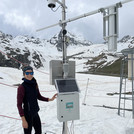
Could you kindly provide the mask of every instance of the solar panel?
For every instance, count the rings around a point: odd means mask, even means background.
[[[60,94],[61,93],[74,92],[79,92],[79,88],[78,87],[75,79],[56,79],[55,82],[56,88]]]

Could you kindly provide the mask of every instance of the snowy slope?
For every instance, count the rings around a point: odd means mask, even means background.
[[[27,57],[26,58],[31,65],[37,67],[34,65],[38,64],[41,64],[40,67],[45,67],[43,68],[48,69],[48,64],[50,60],[54,59],[58,59],[60,55],[55,47],[46,40],[42,40],[36,39],[31,37],[31,38],[23,36],[18,36],[10,40],[8,37],[3,39],[1,39],[0,46],[0,50],[3,52],[16,59],[23,63],[23,57]],[[21,55],[22,58],[18,58],[20,57],[15,55]],[[7,55],[6,57],[5,55],[6,59],[10,59]],[[34,64],[35,63],[37,64]]]
[[[49,61],[52,60],[62,60],[62,52],[60,51],[62,46],[61,45],[61,39],[59,35],[58,34],[53,37],[49,40],[42,40],[38,38],[23,36],[12,37],[11,35],[7,35],[1,32],[0,33],[0,58],[3,59],[0,63],[0,66],[6,66],[10,67],[21,68],[21,64],[16,62],[7,56],[8,55],[23,63],[27,63],[36,68],[40,68],[44,69],[48,71],[49,69]],[[81,37],[76,36],[70,33],[68,33],[67,38],[67,58],[70,60],[75,60],[76,62],[76,72],[80,72],[87,71],[93,67],[96,67],[96,64],[101,63],[103,63],[98,67],[103,67],[109,65],[113,63],[118,59],[120,58],[118,54],[122,50],[126,48],[130,48],[134,47],[134,37],[130,36],[126,36],[119,41],[117,47],[117,52],[108,52],[108,49],[107,44],[93,44],[89,41],[85,40]],[[102,54],[106,57],[92,63],[90,61],[94,59],[93,58],[101,56]],[[90,62],[90,66],[88,63]]]
[[[113,107],[118,107],[118,101],[119,95],[109,96],[108,97],[107,93],[119,92],[120,79],[117,77],[103,76],[84,74],[80,74],[76,73],[76,79],[80,89],[80,120],[74,121],[74,133],[77,134],[133,134],[134,130],[134,126],[131,112],[126,111],[126,118],[117,115],[117,109],[104,108],[103,105]],[[43,66],[36,70],[35,71],[35,77],[38,81],[41,94],[47,97],[51,97],[56,91],[55,87],[49,84],[49,61],[56,59],[62,59],[62,52],[59,52],[55,44],[56,40],[52,39],[51,41],[45,40],[36,39],[33,37],[22,36],[18,36],[14,38],[8,35],[4,39],[0,34],[0,51],[9,54],[12,52],[12,57],[15,57],[17,53],[24,56],[24,54],[29,54],[28,57],[29,61],[32,61],[30,65],[34,66],[35,61],[39,62],[40,59]],[[13,68],[5,67],[0,67],[0,130],[0,134],[23,134],[23,130],[21,126],[21,121],[17,109],[16,105],[16,101],[17,87],[12,85],[21,83],[22,74],[21,70]],[[84,71],[88,70],[91,66],[85,64],[89,60],[100,55],[104,53],[107,57],[105,64],[112,61],[114,62],[119,57],[113,56],[107,51],[107,44],[91,44],[90,42],[88,46],[79,44],[77,45],[70,44],[67,49],[67,54],[70,60],[76,60],[76,71]],[[49,130],[57,134],[62,134],[62,123],[58,122],[56,115],[56,101],[48,103],[40,102],[39,103],[41,109],[39,113],[41,117],[43,133],[48,132],[47,134],[50,134]],[[125,42],[118,42],[118,52],[125,48],[132,48],[134,44],[133,43],[133,37],[128,38],[124,38]],[[131,81],[127,80],[127,91],[131,91]],[[77,38],[78,41],[87,44],[87,42],[80,38]],[[127,107],[131,109],[131,101],[127,102]],[[11,59],[6,54],[5,58],[11,61]],[[39,58],[33,59],[36,53],[39,57]],[[69,122],[68,127],[71,128],[71,122]],[[87,82],[88,78],[89,80],[88,88],[87,87]],[[116,52],[111,54],[116,55]],[[87,105],[83,105],[84,102]],[[87,89],[87,94],[85,95]],[[21,61],[24,59],[20,59]]]
[[[117,109],[112,109],[101,107],[100,106],[106,105],[104,106],[118,107],[118,95],[108,96],[107,93],[119,92],[119,85],[120,81],[119,77],[100,76],[96,75],[76,74],[76,79],[80,89],[80,120],[74,121],[74,134],[129,134],[133,134],[134,130],[134,126],[132,118],[132,112],[126,111],[126,117],[118,116],[117,113]],[[11,87],[15,84],[21,83],[22,74],[21,70],[5,67],[0,67],[0,124],[0,134],[23,134],[22,124],[18,113],[16,105],[16,101],[17,87]],[[62,124],[57,119],[57,111],[56,100],[52,102],[43,102],[39,101],[40,109],[39,113],[41,118],[43,134],[47,132],[47,134],[52,134],[47,131],[52,131],[56,134],[62,134]],[[56,91],[55,87],[49,84],[49,74],[44,74],[35,70],[35,77],[39,85],[40,90],[41,94],[47,97],[51,97]],[[131,88],[131,81],[127,80],[128,92]],[[127,102],[127,107],[131,108],[131,101]],[[71,122],[68,122],[69,130],[71,126]],[[89,83],[87,88],[87,81],[89,78]],[[86,99],[85,97],[86,89],[87,89]],[[81,104],[84,102],[86,105]],[[7,84],[9,85],[2,85]]]

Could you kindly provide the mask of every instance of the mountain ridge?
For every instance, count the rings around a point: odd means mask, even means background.
[[[20,62],[29,64],[34,67],[38,69],[42,69],[49,70],[49,61],[52,60],[62,60],[62,52],[61,39],[61,35],[57,34],[54,36],[49,40],[41,39],[33,37],[23,36],[18,36],[14,37],[11,35],[5,34],[2,32],[0,32],[0,49],[1,51],[0,56],[1,60],[0,62],[0,66],[7,67],[11,67],[20,68],[23,66]],[[79,72],[95,72],[100,68],[102,68],[106,66],[109,66],[119,59],[122,58],[117,54],[120,53],[122,49],[129,48],[133,48],[134,46],[134,37],[129,35],[125,36],[120,40],[118,41],[117,48],[117,52],[108,52],[107,45],[105,44],[95,44],[80,37],[78,37],[68,32],[67,37],[67,59],[70,60],[75,60],[76,62],[76,71]],[[12,59],[16,59],[16,62],[15,60]]]

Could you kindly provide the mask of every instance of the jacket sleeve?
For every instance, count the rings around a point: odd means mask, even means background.
[[[43,97],[40,93],[38,88],[37,87],[38,97],[37,95],[38,99],[38,100],[45,101],[47,101],[48,103],[49,98]]]
[[[17,93],[17,106],[20,116],[24,116],[24,111],[22,107],[24,95],[25,94],[25,90],[23,86],[24,85],[20,85],[18,88]]]

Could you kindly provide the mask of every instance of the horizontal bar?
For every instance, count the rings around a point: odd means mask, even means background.
[[[98,9],[91,12],[86,13],[73,18],[71,18],[67,20],[63,21],[59,21],[59,23],[54,24],[40,29],[36,30],[37,32],[40,31],[53,27],[59,25],[73,21],[77,20],[81,18],[89,16],[97,13],[101,12],[101,9],[107,9],[111,7],[117,6],[119,4],[120,5],[121,3],[121,5],[126,3],[134,1],[134,0],[126,0],[122,1],[118,3],[108,6],[101,8]]]

